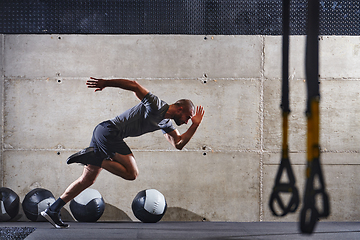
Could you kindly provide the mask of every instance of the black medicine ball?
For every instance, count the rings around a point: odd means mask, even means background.
[[[14,191],[10,189],[5,187],[1,187],[0,190],[0,211],[1,209],[0,216],[0,221],[8,221],[12,219],[18,214],[19,210],[20,202],[19,197]]]

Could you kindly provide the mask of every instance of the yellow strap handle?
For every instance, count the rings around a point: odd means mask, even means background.
[[[289,113],[287,112],[283,112],[283,123],[282,121],[283,127],[282,145],[282,158],[289,158],[288,153],[288,119]]]
[[[320,121],[319,104],[319,100],[320,99],[316,98],[312,100],[311,101],[310,106],[311,110],[307,115],[307,129],[308,127],[307,134],[307,159],[308,163],[312,163],[310,162],[315,158],[320,158],[319,137],[320,128],[319,130]],[[306,177],[309,178],[310,174],[310,170],[309,168],[311,164],[308,164],[307,172],[306,173]]]

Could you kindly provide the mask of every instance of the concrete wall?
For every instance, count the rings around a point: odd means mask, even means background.
[[[162,220],[258,221],[298,221],[299,211],[284,218],[276,218],[271,215],[268,206],[268,200],[280,159],[281,137],[280,87],[281,83],[281,36],[201,36],[123,35],[119,36],[85,35],[1,35],[1,78],[0,93],[4,92],[1,107],[2,123],[1,184],[16,191],[22,200],[28,191],[36,187],[48,188],[57,198],[71,182],[81,174],[82,166],[65,164],[66,158],[71,154],[88,146],[94,126],[101,121],[111,118],[136,104],[137,100],[132,93],[117,89],[107,89],[96,93],[86,88],[85,83],[89,76],[109,78],[117,77],[135,79],[170,104],[180,98],[191,98],[196,104],[205,106],[206,113],[204,120],[195,136],[182,152],[173,149],[160,132],[126,140],[137,158],[140,174],[136,181],[129,182],[103,171],[92,188],[99,189],[107,204],[106,210],[101,220],[136,220],[131,210],[131,202],[136,193],[147,188],[156,188],[164,194],[168,203],[168,212]],[[360,167],[358,159],[360,106],[358,102],[360,83],[360,37],[322,37],[320,41],[321,113],[321,137],[323,169],[331,202],[331,216],[326,220],[337,221],[359,220],[360,210],[356,207],[360,197],[358,184]],[[305,40],[304,36],[293,36],[290,42],[291,103],[290,130],[290,155],[301,196],[304,188],[306,126],[305,112],[304,54]],[[186,126],[179,128],[180,132],[186,131]],[[63,218],[70,219],[66,211]]]

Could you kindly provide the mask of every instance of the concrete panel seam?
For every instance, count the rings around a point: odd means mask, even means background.
[[[360,153],[360,151],[358,150],[329,150],[323,149],[319,151],[321,152],[319,153]],[[280,148],[279,150],[264,150],[261,152],[266,153],[281,153],[281,152]],[[293,151],[289,151],[289,154],[302,153],[306,153],[306,150],[300,150],[296,151],[292,150]]]
[[[359,164],[357,163],[326,163],[322,162],[321,165],[324,166],[360,166],[360,162]],[[292,166],[306,166],[307,164],[305,159],[304,158],[304,162],[303,164],[297,163],[291,163]],[[263,166],[279,166],[279,164],[277,163],[264,163]]]
[[[260,203],[259,210],[259,222],[263,221],[263,213],[264,209],[263,196],[263,159],[264,145],[263,147],[264,141],[264,65],[265,55],[264,57],[265,51],[265,40],[263,35],[261,38],[262,49],[261,54],[261,70],[260,77],[261,75],[260,82],[260,101],[259,105],[260,109],[259,108],[260,128],[260,155],[259,172],[260,170],[259,177],[260,175],[259,184],[259,199],[260,197],[259,205]]]
[[[211,153],[256,153],[260,154],[263,153],[259,150],[242,149],[232,150],[203,150],[199,149],[199,150],[192,149],[188,150],[184,150],[184,149],[180,151],[175,149],[154,149],[144,150],[132,149],[132,152],[195,152],[204,153],[202,152]],[[82,150],[83,149],[59,149],[55,148],[49,149],[37,149],[33,148],[29,149],[19,148],[6,148],[2,150],[5,151],[46,151],[67,152],[74,152]],[[267,152],[270,153],[277,153],[275,152]]]
[[[327,149],[319,151],[322,153],[360,153],[360,151],[358,150],[342,150],[344,151],[340,150],[325,150]]]
[[[320,78],[320,81],[337,81],[341,80],[339,81],[343,80],[356,81],[360,81],[360,79],[359,78],[351,77],[340,77],[342,78],[334,77],[326,77],[324,78]]]
[[[128,78],[128,77],[125,79],[132,80],[156,81],[177,80],[191,80],[204,82],[202,81],[206,80],[211,81],[215,80],[236,81],[242,80],[240,81],[248,81],[261,80],[262,78],[263,77],[257,78],[258,77],[246,78],[221,78],[211,77],[203,78],[205,77],[189,78],[190,77],[184,78],[148,78],[144,77],[132,78]],[[53,76],[49,77],[43,76],[35,77],[19,76],[3,76],[6,81],[15,79],[32,80],[36,79],[37,80],[45,80],[56,79],[60,78],[63,80],[79,80],[84,81],[84,79],[86,79],[90,77],[96,77],[105,79],[122,78],[121,76],[94,76],[72,77],[63,77],[57,76],[59,77]],[[269,80],[274,80],[272,79],[266,79]]]

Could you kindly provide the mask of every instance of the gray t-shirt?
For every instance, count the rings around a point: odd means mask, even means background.
[[[168,133],[176,129],[174,128],[170,119],[163,119],[169,107],[169,105],[160,99],[156,96],[149,92],[142,100],[139,104],[129,109],[123,113],[110,120],[120,131],[120,137],[124,138],[129,137],[134,137],[161,129],[164,133]]]

